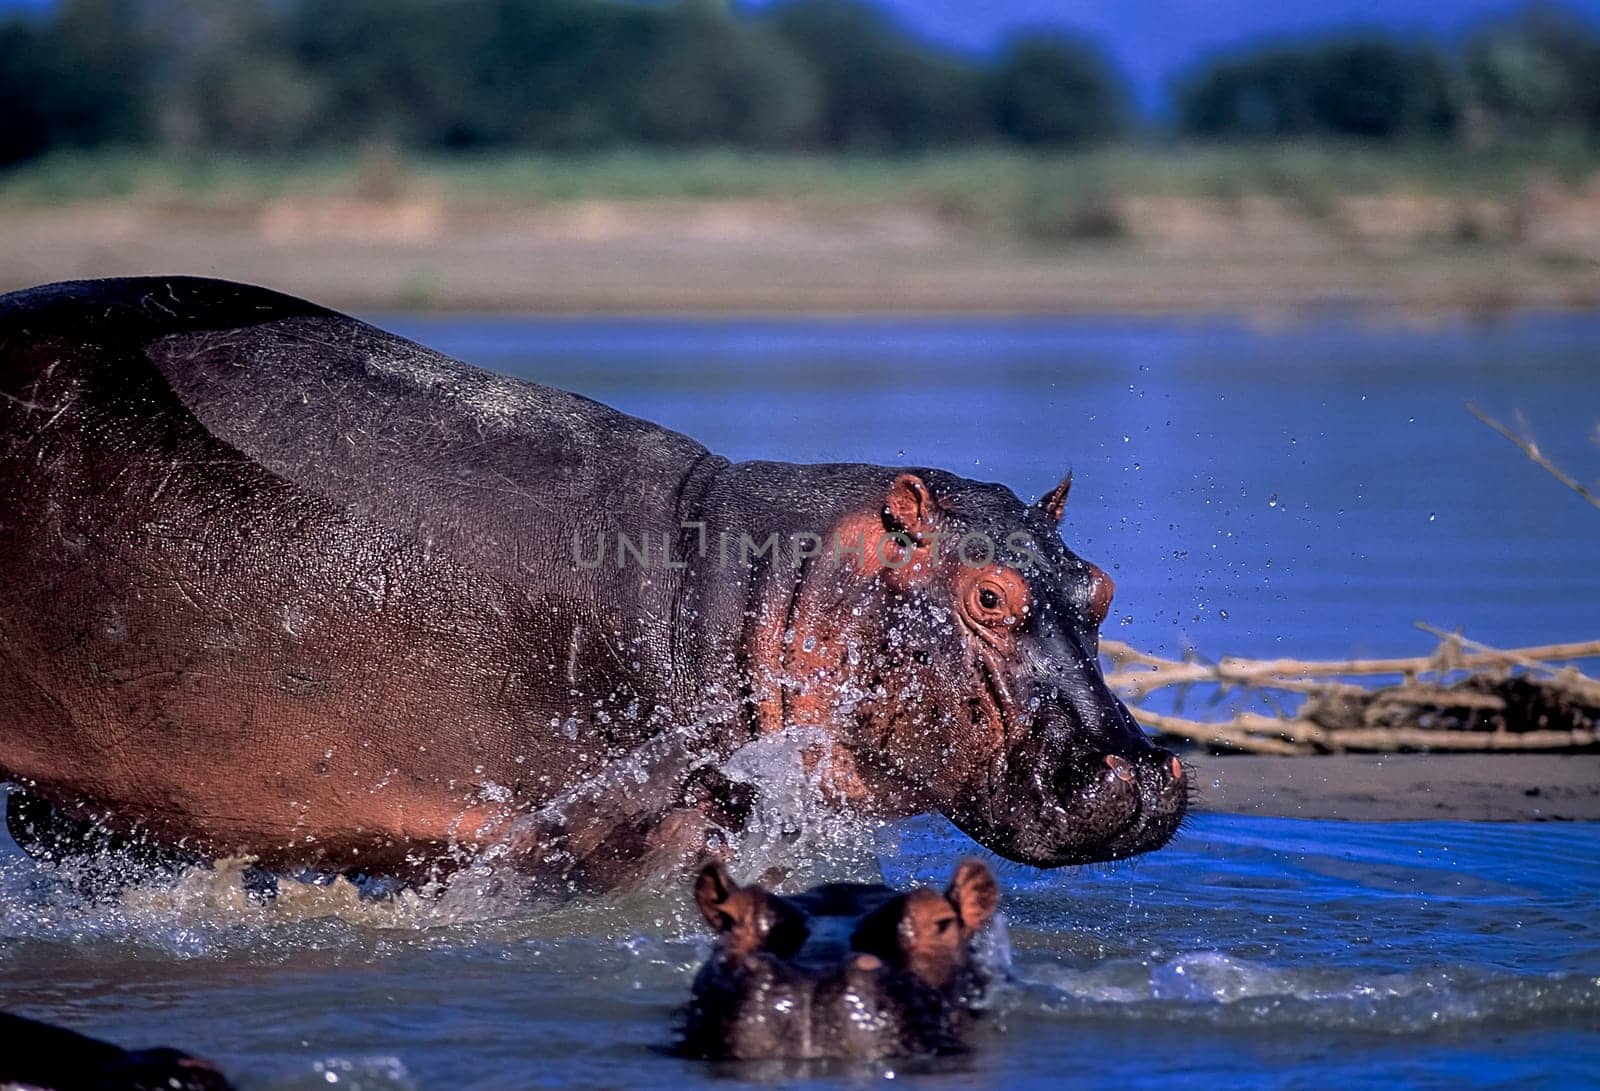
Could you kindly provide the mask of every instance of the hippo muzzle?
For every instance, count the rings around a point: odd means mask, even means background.
[[[964,832],[1008,858],[1033,866],[1052,867],[1122,859],[1161,847],[1176,833],[1186,812],[1191,783],[1178,756],[1151,743],[1123,703],[1106,687],[1093,651],[1059,634],[1030,641],[1016,688],[1025,696],[1008,704],[1029,714],[1020,745],[995,765],[986,788],[959,798],[949,815]]]
[[[718,934],[717,946],[696,978],[686,1020],[683,1052],[704,1058],[745,1060],[843,1058],[868,1059],[959,1051],[985,979],[971,950],[971,939],[998,907],[999,889],[987,867],[975,860],[963,861],[945,893],[922,887],[903,894],[881,885],[830,883],[791,897],[777,896],[756,885],[739,887],[718,863],[707,864],[696,877],[695,898],[704,918]]]
[[[1187,805],[1187,778],[1180,760],[1168,751],[1145,744],[1116,751],[1043,747],[1037,756],[1025,754],[1008,759],[992,793],[961,802],[949,816],[967,834],[1012,860],[1043,868],[1121,859],[1162,847],[1179,828]]]

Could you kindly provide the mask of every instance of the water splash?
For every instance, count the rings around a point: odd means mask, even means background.
[[[780,889],[799,889],[824,881],[881,881],[874,834],[884,823],[860,815],[826,798],[832,736],[822,727],[798,726],[751,741],[736,751],[720,768],[725,777],[751,788],[755,802],[745,828],[736,835],[733,846],[737,869],[745,879],[769,875],[780,879]]]

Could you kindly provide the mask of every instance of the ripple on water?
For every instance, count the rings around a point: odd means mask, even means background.
[[[1131,864],[1044,873],[1000,863],[1009,923],[990,936],[989,958],[1011,975],[993,997],[998,1033],[966,1065],[1021,1084],[1042,1083],[1094,1050],[1119,1059],[1114,1076],[1128,1086],[1166,1084],[1178,1057],[1241,1084],[1260,1083],[1260,1051],[1286,1066],[1362,1056],[1352,1043],[1392,1042],[1406,1057],[1427,1052],[1432,1073],[1470,1084],[1490,1070],[1472,1050],[1485,1040],[1512,1057],[1548,1050],[1576,1066],[1600,1021],[1600,953],[1591,913],[1600,896],[1600,826],[1341,823],[1199,815],[1172,846]],[[276,901],[253,900],[238,860],[99,903],[81,898],[70,881],[0,844],[0,1005],[134,1043],[173,1040],[254,1074],[256,1087],[495,1087],[515,1083],[699,1083],[709,1072],[659,1054],[707,941],[683,891],[673,886],[551,905],[523,900],[490,870],[472,871],[439,898],[404,892],[374,900],[347,882],[281,884]],[[888,880],[944,884],[954,860],[974,847],[941,820],[910,821],[871,837],[865,828],[829,831],[778,803],[761,819],[770,836],[752,866],[817,854],[824,869],[859,876],[864,849],[873,849]],[[1127,1052],[1139,1040],[1165,1044],[1147,1054]],[[780,762],[764,750],[747,761]]]
[[[1115,961],[1082,969],[1031,960],[1020,969],[1016,994],[1005,1001],[1008,1006],[1024,1005],[1075,1018],[1130,1018],[1192,1022],[1235,1027],[1297,1026],[1306,1028],[1347,1029],[1402,1035],[1460,1024],[1487,1024],[1502,1029],[1532,1022],[1546,1028],[1558,1022],[1580,1027],[1600,1020],[1600,977],[1581,975],[1508,976],[1472,967],[1425,967],[1397,974],[1372,974],[1350,967],[1325,968],[1262,964],[1214,951],[1198,951],[1159,961]]]

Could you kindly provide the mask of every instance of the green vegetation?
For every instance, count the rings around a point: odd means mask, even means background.
[[[374,144],[416,155],[537,153],[626,158],[618,149],[739,149],[764,153],[912,156],[953,149],[1083,150],[1139,135],[1122,82],[1091,43],[1051,33],[1023,34],[991,58],[957,54],[909,36],[865,0],[785,0],[756,10],[711,0],[642,3],[626,0],[60,0],[48,16],[16,16],[0,25],[0,94],[9,114],[0,132],[0,167],[77,149],[138,148],[167,155],[293,156],[296,164]],[[1600,41],[1588,25],[1553,8],[1539,7],[1484,27],[1456,53],[1374,37],[1280,47],[1224,58],[1183,82],[1171,110],[1180,135],[1200,142],[1332,138],[1378,144],[1466,143],[1476,147],[1511,140],[1600,139]]]
[[[1557,6],[1534,3],[1515,16],[1483,25],[1457,57],[1433,47],[1368,37],[1265,50],[1219,61],[1190,79],[1179,92],[1177,104],[1182,129],[1192,134],[1255,138],[1303,137],[1327,134],[1388,141],[1461,137],[1476,143],[1577,134],[1592,141],[1600,136],[1600,39],[1590,25]]]
[[[1435,139],[1453,134],[1461,119],[1462,101],[1446,59],[1436,50],[1373,40],[1274,50],[1213,66],[1186,89],[1180,99],[1182,126],[1195,134],[1271,138],[1329,135],[1386,140],[1409,138]]]
[[[513,148],[583,152],[623,146],[906,151],[1009,138],[1037,143],[1080,144],[1117,134],[1123,116],[1124,88],[1093,52],[1040,37],[1019,41],[1017,58],[997,68],[916,42],[862,0],[790,0],[752,14],[707,0],[649,4],[591,0],[94,0],[62,0],[58,16],[45,22],[15,20],[0,33],[0,91],[20,108],[0,135],[0,164],[22,161],[53,149],[114,143],[261,154],[336,148],[373,141],[432,151]],[[1040,87],[1080,94],[1093,119],[1075,115],[1036,93]]]
[[[1476,150],[1445,143],[1390,146],[1319,140],[1260,147],[1229,145],[1112,145],[1064,155],[1000,149],[948,150],[916,155],[859,152],[828,155],[727,150],[622,150],[594,153],[489,152],[403,155],[382,144],[364,153],[312,153],[271,157],[108,150],[56,152],[0,173],[0,203],[18,207],[81,200],[130,199],[174,207],[228,209],[286,196],[439,196],[455,206],[488,208],[582,199],[714,199],[802,200],[813,205],[918,205],[981,223],[1048,229],[1047,220],[1095,215],[1095,205],[1110,195],[1167,195],[1229,199],[1250,195],[1273,196],[1313,210],[1342,195],[1409,190],[1447,196],[1516,199],[1533,176],[1575,183],[1600,169],[1600,147],[1581,140],[1553,140]],[[1093,222],[1083,222],[1071,234],[1093,234]]]

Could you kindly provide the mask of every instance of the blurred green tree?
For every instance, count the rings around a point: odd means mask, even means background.
[[[821,87],[809,62],[766,24],[735,20],[717,0],[697,0],[670,24],[644,75],[640,90],[644,136],[652,142],[786,148],[803,144],[815,138],[821,110]]]
[[[329,74],[324,123],[343,139],[377,137],[403,144],[455,148],[510,145],[572,150],[641,142],[681,144],[789,144],[804,137],[816,115],[816,92],[808,66],[773,33],[704,3],[662,8],[591,0],[482,0],[473,4],[436,0],[301,0],[297,18],[297,56],[310,69]]]
[[[816,73],[821,101],[817,140],[830,147],[911,150],[980,139],[991,131],[983,108],[983,75],[977,65],[916,43],[877,9],[857,0],[791,0],[773,8],[764,18]]]
[[[295,62],[289,51],[287,8],[273,0],[140,0],[131,35],[157,63],[151,65],[146,82],[150,110],[161,141],[172,146],[229,149],[257,153],[282,152],[318,142],[318,117],[323,104],[320,79]]]
[[[324,147],[589,149],[625,145],[909,150],[998,141],[1041,147],[1075,147],[1124,136],[1134,122],[1125,88],[1100,53],[1087,42],[1051,33],[1016,37],[992,60],[964,56],[914,38],[867,0],[782,0],[767,8],[715,0],[60,0],[49,12],[0,21],[0,89],[8,114],[0,136],[0,164],[18,161],[64,145],[141,144],[268,154]],[[1575,129],[1600,134],[1600,41],[1586,23],[1548,4],[1484,27],[1455,59],[1425,45],[1366,38],[1274,48],[1219,60],[1178,89],[1175,113],[1182,131],[1206,138],[1327,136],[1390,141],[1440,138],[1462,130],[1541,136]]]
[[[988,79],[988,97],[995,127],[1002,136],[1025,144],[1073,146],[1104,141],[1125,133],[1129,118],[1127,92],[1100,52],[1088,42],[1056,35],[1035,34],[1011,40]]]
[[[1538,4],[1481,29],[1467,45],[1465,69],[1472,102],[1493,130],[1491,135],[1548,135],[1554,132],[1587,129],[1600,131],[1600,38],[1571,11],[1549,4]]]
[[[0,101],[5,107],[5,121],[0,126],[0,165],[27,159],[58,147],[84,147],[108,143],[131,144],[146,138],[149,130],[143,53],[133,32],[133,4],[117,0],[69,0],[52,22],[39,22],[17,19],[0,24]]]
[[[1433,48],[1373,38],[1301,47],[1272,49],[1239,59],[1224,60],[1205,69],[1178,91],[1178,117],[1185,132],[1202,135],[1258,138],[1321,135],[1377,139],[1440,137],[1453,133],[1461,114],[1460,86],[1445,58]]]
[[[437,0],[302,0],[289,7],[286,32],[288,54],[293,63],[318,76],[321,82],[317,142],[336,146],[363,143],[446,146],[484,142],[480,115],[474,120],[473,64],[491,68],[496,62],[489,33],[496,5],[441,2]]]

